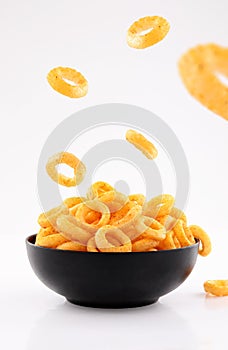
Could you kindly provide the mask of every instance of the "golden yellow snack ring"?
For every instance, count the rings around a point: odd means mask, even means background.
[[[166,19],[162,17],[158,16],[147,16],[140,19],[132,24],[128,30],[127,35],[127,42],[129,46],[138,49],[143,49],[153,45],[157,43],[163,39],[167,34],[169,32],[170,26]],[[150,29],[150,31],[143,35],[142,33]]]
[[[215,296],[228,296],[228,280],[209,280],[204,283],[204,288],[205,292],[209,293]]]
[[[157,157],[158,152],[155,146],[141,134],[131,129],[126,132],[126,140],[132,144],[139,150],[149,159],[153,159]]]
[[[84,76],[79,72],[74,69],[66,67],[56,67],[49,72],[47,76],[47,79],[52,88],[58,92],[62,94],[71,98],[78,98],[82,97],[86,95],[88,91],[88,83]],[[73,85],[65,81],[65,78],[73,83]]]
[[[71,241],[75,242],[79,242],[82,244],[86,245],[88,241],[91,237],[91,233],[90,233],[78,225],[80,224],[73,216],[69,215],[61,215],[57,220],[57,227],[59,231],[65,238]]]
[[[83,245],[79,242],[73,241],[75,242],[68,241],[70,242],[67,242],[63,243],[56,247],[56,249],[63,250],[82,251],[86,251],[87,250],[85,245]]]
[[[155,218],[158,218],[162,216],[169,215],[170,212],[174,204],[175,200],[173,196],[169,194],[163,194],[153,198],[144,204],[143,209],[143,215]]]
[[[211,251],[211,242],[209,237],[205,231],[200,227],[196,225],[190,225],[189,228],[194,238],[199,239],[201,243],[202,247],[199,250],[199,254],[202,256],[207,256]]]
[[[56,154],[49,158],[46,166],[46,170],[51,179],[61,185],[69,187],[75,186],[81,183],[84,178],[86,170],[85,166],[76,156],[71,153],[67,152],[61,152]],[[58,165],[63,163],[69,165],[74,171],[74,176],[71,178],[66,176],[62,174],[59,174],[56,168],[57,164]]]
[[[123,233],[119,228],[111,226],[112,225],[107,225],[102,227],[97,231],[95,235],[95,239],[96,245],[99,250],[103,252],[129,252],[132,250],[132,246],[131,241],[128,236]],[[119,241],[119,245],[118,246],[114,246],[113,244],[109,242],[107,237],[108,233],[110,235],[118,241]]]

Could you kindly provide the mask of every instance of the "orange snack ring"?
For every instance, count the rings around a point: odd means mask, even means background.
[[[135,223],[135,228],[139,235],[139,237],[143,237],[141,236],[145,233],[153,239],[156,240],[160,241],[164,239],[166,234],[165,232],[165,228],[158,222],[154,219],[149,217],[144,216],[140,216],[136,222]]]
[[[44,213],[40,214],[38,218],[38,222],[41,227],[45,228],[56,225],[56,220],[59,215],[68,213],[68,208],[63,204],[59,206],[54,208]]]
[[[95,198],[98,198],[105,193],[110,191],[114,191],[114,188],[109,184],[103,181],[99,181],[91,185],[89,189],[88,188],[87,197],[90,201],[91,200]]]
[[[176,247],[176,245],[174,241],[174,232],[171,230],[166,233],[166,235],[165,239],[160,242],[158,248],[158,249],[163,250],[175,249]]]
[[[108,191],[102,195],[99,196],[99,200],[106,204],[108,207],[111,213],[115,212],[121,209],[128,201],[128,197],[122,193],[117,191]]]
[[[70,198],[66,198],[63,202],[68,209],[70,209],[76,205],[81,203],[85,201],[85,198],[81,197],[68,197]]]
[[[142,194],[131,194],[133,195],[129,195],[128,197],[130,201],[133,201],[137,203],[138,205],[143,206],[145,202],[145,198],[146,199],[144,195]]]
[[[57,67],[53,69],[48,73],[47,78],[48,82],[53,89],[62,94],[71,98],[78,98],[82,97],[86,95],[88,91],[88,83],[84,76],[79,72],[74,69],[66,67]],[[72,82],[74,84],[71,84],[67,83],[64,79],[66,79]]]
[[[173,206],[175,200],[173,196],[168,194],[163,194],[153,198],[144,204],[143,209],[143,215],[155,218],[158,218],[162,216],[169,215],[170,212]]]
[[[179,60],[179,73],[184,84],[189,93],[202,104],[210,110],[228,120],[228,89],[226,85],[222,83],[216,75],[215,72],[219,72],[223,74],[227,77],[228,75],[227,69],[228,49],[214,44],[208,44],[204,45],[199,45],[187,51]]]
[[[91,233],[82,228],[83,227],[78,226],[78,222],[73,216],[69,215],[61,215],[57,220],[57,226],[62,235],[67,239],[74,242],[80,242],[80,243],[85,245],[90,238],[91,237]]]
[[[136,204],[132,202],[129,203],[133,203],[133,206],[129,207],[129,210],[126,212],[127,213],[120,218],[119,216],[112,216],[109,224],[117,227],[122,228],[126,227],[130,225],[137,220],[137,218],[141,215],[142,211],[142,207],[137,204]],[[121,208],[119,212],[124,208],[125,207]],[[114,213],[114,214],[118,213],[118,212]],[[126,206],[128,204],[127,202]]]
[[[127,42],[129,46],[138,49],[143,49],[151,46],[157,43],[163,39],[167,34],[169,32],[170,26],[168,22],[165,18],[158,16],[148,16],[139,19],[132,24],[128,30],[127,35]],[[148,29],[152,29],[150,31],[143,35],[142,34],[143,31],[150,30]]]
[[[221,297],[222,296],[228,296],[228,280],[209,280],[205,282],[204,283],[204,288],[205,292],[212,294],[212,295]]]
[[[153,239],[149,238],[143,238],[141,239],[136,241],[132,243],[132,251],[135,252],[142,252],[150,250],[148,249],[154,248],[158,246],[159,242]]]
[[[48,248],[55,248],[59,245],[65,243],[67,240],[63,235],[55,231],[55,229],[49,227],[45,229],[43,228],[41,228],[36,237],[36,245]]]
[[[87,250],[85,245],[80,244],[82,243],[77,242],[73,241],[75,242],[66,242],[56,247],[56,249],[64,250],[81,251],[85,251]]]
[[[210,254],[212,248],[210,239],[206,232],[200,227],[196,225],[193,225],[189,226],[189,230],[190,229],[193,236],[195,238],[200,240],[202,246],[199,250],[199,254],[202,256],[206,256]]]
[[[92,237],[88,240],[87,245],[87,251],[90,252],[99,252],[99,251],[96,245],[95,238],[96,237]]]
[[[49,158],[46,166],[46,170],[51,179],[61,185],[69,187],[75,186],[81,183],[84,178],[86,170],[85,166],[76,156],[71,153],[67,152],[61,152],[56,154]],[[56,166],[63,163],[69,165],[74,171],[74,176],[71,178],[57,172]]]
[[[182,220],[178,220],[176,224],[173,228],[174,234],[177,238],[182,247],[188,246],[193,244],[190,240],[187,234],[186,233],[186,226]]]
[[[158,152],[154,145],[141,134],[133,130],[128,130],[126,133],[126,140],[132,144],[139,150],[149,159],[153,159],[157,157]]]
[[[103,203],[97,200],[90,200],[81,204],[80,203],[76,213],[76,219],[83,223],[90,231],[91,228],[96,230],[101,227],[109,223],[110,217],[110,212],[108,207]],[[86,223],[86,217],[91,210],[94,212],[95,210],[98,214],[102,214],[97,224],[91,223],[93,224],[90,224]]]
[[[98,230],[95,235],[95,239],[96,245],[100,251],[105,252],[130,252],[132,249],[132,245],[130,240],[128,236],[123,233],[123,231],[116,227],[114,227],[110,225],[105,225],[107,226],[104,226],[99,229]],[[115,246],[108,241],[107,236],[108,235],[110,235],[118,241],[122,245]]]

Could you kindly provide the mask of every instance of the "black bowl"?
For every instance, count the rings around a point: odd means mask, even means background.
[[[36,235],[31,235],[26,240],[27,252],[30,263],[35,273],[42,282],[51,289],[60,294],[66,297],[67,300],[72,303],[85,306],[107,308],[122,308],[143,306],[154,303],[162,296],[177,288],[188,276],[191,272],[196,262],[198,251],[198,242],[194,245],[179,249],[150,252],[124,253],[99,253],[68,251],[40,247],[35,245],[35,241]]]

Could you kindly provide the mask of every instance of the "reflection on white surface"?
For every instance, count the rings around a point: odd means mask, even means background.
[[[78,307],[65,302],[54,309],[50,310],[41,318],[36,323],[29,335],[27,346],[27,350],[53,349],[74,349],[78,348],[85,349],[135,349],[139,350],[143,349],[180,350],[194,350],[198,349],[196,339],[189,323],[174,311],[163,304],[159,303],[146,307],[134,309],[116,310],[107,310]]]

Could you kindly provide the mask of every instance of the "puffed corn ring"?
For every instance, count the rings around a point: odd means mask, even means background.
[[[68,208],[63,204],[50,210],[44,213],[40,214],[38,218],[38,222],[41,227],[45,228],[56,225],[56,220],[60,215],[64,214],[68,214]]]
[[[168,22],[165,18],[158,16],[147,16],[140,19],[132,24],[128,30],[127,35],[127,42],[129,46],[138,49],[143,49],[151,46],[157,43],[163,39],[167,34],[169,32],[170,26]],[[148,33],[143,34],[146,30]]]
[[[69,209],[75,206],[76,205],[81,203],[85,201],[85,198],[81,197],[68,197],[70,198],[66,198],[63,202],[68,209]]]
[[[218,72],[228,76],[227,68],[228,54],[228,49],[214,44],[207,44],[205,45],[200,45],[190,49],[182,56],[179,62],[179,73],[184,84],[189,93],[202,104],[210,110],[228,120],[228,87],[220,81],[216,74]]]
[[[162,226],[159,222],[152,218],[144,216],[140,216],[135,223],[135,228],[139,235],[139,238],[143,238],[144,233],[145,234],[155,240],[160,241],[164,239],[166,235],[164,226]]]
[[[69,215],[61,215],[57,220],[57,225],[58,229],[64,237],[71,241],[76,242],[74,241],[79,242],[83,244],[86,244],[89,239],[90,239],[91,235],[90,233],[79,226],[78,227],[78,222],[73,216]]]
[[[176,249],[176,245],[174,241],[174,232],[171,230],[166,233],[166,235],[165,239],[160,242],[158,248],[158,249],[165,250],[172,249]]]
[[[95,238],[96,237],[92,237],[88,240],[87,245],[87,251],[90,252],[99,252],[99,251],[96,245]]]
[[[64,250],[81,251],[85,251],[87,250],[85,245],[80,244],[82,243],[77,242],[73,241],[75,242],[66,242],[56,247],[56,249]]]
[[[121,193],[117,191],[108,191],[101,195],[99,196],[99,200],[106,204],[108,207],[111,213],[115,212],[121,209],[128,201],[128,197],[122,193]]]
[[[126,140],[132,144],[138,149],[149,159],[153,159],[157,157],[158,152],[155,146],[149,141],[141,134],[133,130],[128,130],[126,133]]]
[[[178,220],[173,228],[174,234],[176,236],[182,247],[187,246],[194,244],[194,242],[192,242],[192,239],[189,234],[191,234],[191,233],[187,227],[182,220]]]
[[[95,230],[105,225],[109,222],[110,218],[110,212],[108,207],[103,203],[96,199],[88,201],[87,201],[81,204],[80,203],[75,216],[77,218],[76,219],[83,223],[88,229],[88,230],[95,229]],[[94,211],[98,213],[98,216],[100,213],[100,218],[97,224],[92,223],[90,224],[86,223],[86,219],[87,215],[92,211],[93,213]]]
[[[110,191],[114,191],[114,189],[111,185],[107,183],[102,181],[99,181],[91,185],[89,189],[88,188],[87,197],[90,201],[91,200],[95,198],[98,198],[105,193]]]
[[[123,233],[119,228],[111,226],[112,225],[107,225],[102,227],[96,232],[95,237],[96,244],[99,250],[103,252],[129,252],[132,250],[132,246],[131,241],[128,236]],[[116,246],[109,242],[108,237],[109,236],[110,236],[115,239],[119,242],[119,246]]]
[[[119,210],[114,213],[112,213],[110,221],[110,225],[117,226],[122,229],[132,224],[140,216],[142,212],[142,208],[140,205],[136,204],[133,202],[129,202]]]
[[[170,212],[173,206],[175,200],[173,196],[168,194],[163,194],[153,198],[144,204],[143,209],[143,215],[155,218],[158,217],[164,216],[165,215],[169,215]]]
[[[143,206],[145,202],[145,198],[146,199],[144,195],[142,194],[131,194],[133,195],[129,195],[128,197],[130,201],[134,201],[135,202],[139,205]]]
[[[158,246],[159,242],[151,238],[144,238],[139,240],[138,240],[132,243],[132,251],[134,252],[138,252],[149,251],[149,250]]]
[[[195,238],[200,240],[202,246],[199,250],[199,254],[202,256],[207,256],[211,251],[211,242],[209,237],[205,231],[203,229],[196,225],[190,225],[189,228],[191,232],[194,237]]]
[[[209,280],[204,283],[204,288],[205,292],[209,293],[215,296],[228,296],[228,280]]]
[[[41,228],[36,237],[36,245],[48,248],[55,248],[60,245],[68,241],[63,235],[57,232],[57,231],[50,227],[49,227],[45,229],[43,228]]]
[[[82,97],[86,95],[88,91],[88,83],[84,76],[79,72],[74,69],[66,67],[56,67],[49,72],[47,76],[47,79],[52,88],[58,92],[62,94],[71,98],[78,98]],[[70,84],[65,81],[65,79],[70,81],[74,84]]]
[[[51,179],[61,185],[69,187],[75,186],[81,183],[85,175],[86,169],[85,165],[74,155],[70,153],[66,152],[61,152],[56,154],[49,158],[46,166],[46,170]],[[69,165],[74,171],[74,177],[70,178],[62,174],[57,172],[56,166],[63,163]]]
[[[85,222],[89,224],[94,224],[98,223],[101,218],[101,213],[91,210],[85,217]]]

